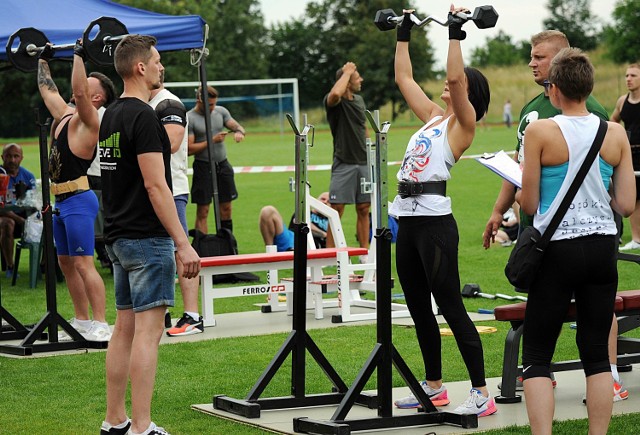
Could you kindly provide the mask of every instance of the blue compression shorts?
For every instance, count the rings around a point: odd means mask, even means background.
[[[59,214],[54,214],[53,219],[53,230],[56,248],[58,255],[79,256],[93,256],[95,247],[94,224],[98,211],[98,199],[93,191],[89,190],[56,202],[56,209],[59,210]]]

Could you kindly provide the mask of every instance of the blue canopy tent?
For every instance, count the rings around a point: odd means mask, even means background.
[[[202,48],[205,42],[204,20],[198,15],[173,16],[147,11],[115,3],[109,0],[1,0],[0,5],[0,62],[7,62],[6,45],[11,35],[20,28],[33,27],[43,32],[53,44],[73,44],[84,32],[89,23],[100,17],[114,17],[125,25],[130,33],[154,35],[158,41],[158,51],[170,51]],[[72,50],[56,53],[56,57],[71,57]]]

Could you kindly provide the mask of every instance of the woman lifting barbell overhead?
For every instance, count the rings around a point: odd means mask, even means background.
[[[458,234],[457,225],[452,213],[450,198],[446,196],[446,181],[451,177],[450,169],[470,146],[474,138],[476,123],[486,113],[490,100],[489,82],[479,70],[464,67],[460,43],[467,35],[462,29],[468,9],[452,6],[448,15],[449,45],[444,86],[441,98],[445,105],[444,109],[430,99],[414,79],[409,51],[409,42],[414,22],[411,17],[413,10],[405,10],[403,19],[397,29],[397,41],[395,57],[395,80],[409,107],[424,124],[410,139],[398,175],[398,193],[389,212],[399,217],[396,260],[397,271],[413,321],[424,363],[426,377],[421,386],[435,406],[447,405],[449,401],[447,390],[442,381],[441,339],[439,327],[431,306],[432,294],[453,333],[470,376],[472,388],[469,397],[453,411],[462,414],[475,414],[481,417],[496,413],[497,407],[486,386],[482,345],[479,335],[467,313],[461,297],[458,267]],[[423,405],[412,394],[394,402],[398,408],[417,408]]]

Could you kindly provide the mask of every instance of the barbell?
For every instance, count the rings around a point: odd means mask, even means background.
[[[112,65],[115,45],[128,34],[126,26],[116,18],[108,17],[100,17],[89,24],[82,36],[82,44],[88,59],[95,64],[105,66]],[[19,70],[25,72],[37,71],[38,65],[38,56],[46,44],[50,42],[43,32],[32,27],[20,29],[12,34],[7,42],[6,51],[8,60]],[[76,44],[53,45],[54,50],[72,50]]]
[[[490,5],[475,7],[474,13],[459,12],[455,14],[449,14],[448,19],[444,20],[438,18],[434,16],[429,16],[422,20],[412,13],[410,15],[411,20],[416,26],[420,27],[433,21],[442,26],[448,26],[453,22],[463,23],[467,21],[473,21],[479,29],[483,29],[495,27],[498,18],[498,14],[494,8]],[[402,23],[404,16],[397,16],[392,9],[383,9],[377,11],[374,20],[374,24],[382,31],[388,31],[393,29],[398,25]]]

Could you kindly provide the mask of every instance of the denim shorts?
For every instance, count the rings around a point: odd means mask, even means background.
[[[176,206],[178,216],[181,224],[184,230],[186,235],[188,235],[188,227],[186,213],[186,209],[188,202],[188,194],[182,194],[174,196],[174,202]]]
[[[176,267],[174,253],[174,244],[171,238],[159,237],[157,238],[133,239],[119,239],[106,247],[113,264],[114,283],[116,300],[116,308],[120,310],[133,309],[134,312],[140,312],[160,306],[174,306],[175,281]]]

